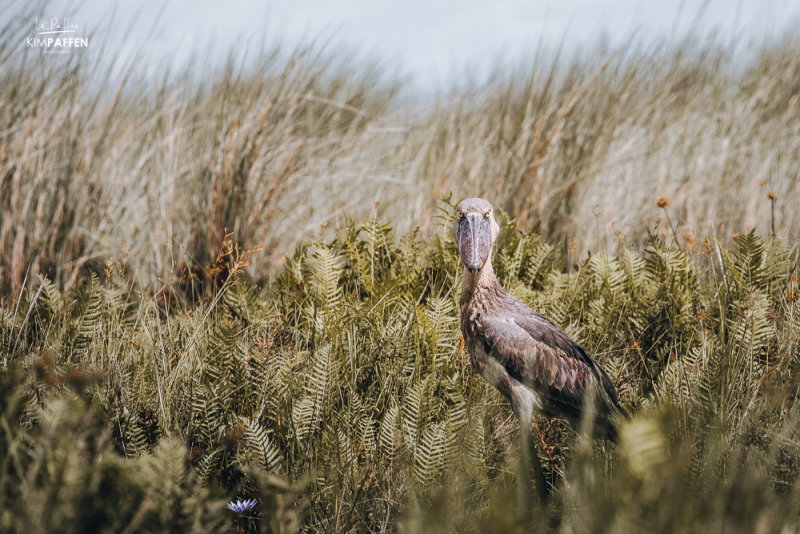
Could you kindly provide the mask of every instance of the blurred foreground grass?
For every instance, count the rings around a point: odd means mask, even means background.
[[[522,532],[558,529],[568,532],[769,532],[798,530],[800,506],[797,378],[800,371],[797,251],[788,252],[783,239],[741,234],[729,250],[709,240],[696,255],[653,238],[643,254],[625,247],[616,257],[597,253],[566,274],[563,255],[534,232],[515,232],[515,220],[506,217],[503,246],[495,261],[502,284],[579,340],[608,371],[634,418],[623,428],[619,445],[586,442],[558,421],[537,420],[536,437],[554,498],[530,517],[516,503],[517,427],[506,401],[474,374],[460,346],[457,306],[462,276],[457,252],[449,234],[450,208],[430,240],[413,232],[396,239],[391,227],[374,219],[358,224],[349,220],[333,239],[300,245],[273,284],[258,290],[242,271],[250,256],[229,244],[229,278],[207,299],[192,302],[170,285],[155,293],[129,281],[124,264],[112,263],[71,292],[61,292],[47,279],[39,278],[0,309],[0,350],[4,368],[0,393],[0,530],[18,532],[253,531],[272,532]],[[259,499],[259,506],[239,519],[223,505],[236,497]]]

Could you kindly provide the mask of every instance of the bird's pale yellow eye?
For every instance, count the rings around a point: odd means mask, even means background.
[[[484,213],[484,217],[488,219],[490,217],[490,213],[492,212],[488,211]]]
[[[464,212],[460,211],[458,213],[458,217],[460,218],[464,218]]]

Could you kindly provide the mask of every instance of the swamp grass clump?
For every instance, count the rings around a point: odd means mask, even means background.
[[[561,422],[537,419],[534,431],[552,495],[550,504],[530,514],[517,505],[517,426],[507,402],[473,373],[461,344],[457,310],[462,273],[450,232],[450,206],[428,236],[415,231],[397,237],[392,226],[375,218],[358,223],[349,218],[332,239],[300,244],[271,283],[259,288],[246,272],[247,254],[224,258],[233,274],[203,299],[190,298],[176,283],[153,289],[140,285],[124,265],[111,264],[69,291],[59,290],[49,279],[37,276],[0,309],[0,352],[3,368],[0,398],[0,529],[7,531],[93,531],[406,532],[652,531],[656,532],[796,530],[800,508],[797,390],[800,367],[798,250],[787,248],[785,239],[743,232],[727,247],[711,238],[691,251],[682,243],[652,234],[644,251],[623,247],[615,254],[597,253],[568,266],[562,248],[545,242],[538,229],[518,232],[516,220],[506,216],[494,264],[503,286],[578,340],[610,374],[632,419],[622,428],[618,445],[586,441]],[[241,516],[226,508],[226,503],[250,498],[258,503]]]

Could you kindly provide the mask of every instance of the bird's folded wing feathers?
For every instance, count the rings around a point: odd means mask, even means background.
[[[531,314],[484,321],[482,331],[487,352],[499,361],[510,374],[545,397],[563,411],[579,417],[583,406],[583,398],[589,388],[597,386],[614,396],[608,399],[612,405],[618,404],[613,386],[608,378],[594,361],[575,343],[548,321],[537,314]]]

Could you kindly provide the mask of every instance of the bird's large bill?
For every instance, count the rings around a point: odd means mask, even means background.
[[[490,221],[479,214],[472,213],[465,216],[460,220],[458,230],[458,243],[461,257],[466,266],[472,271],[480,270],[486,262],[489,256],[491,249],[491,234]]]

